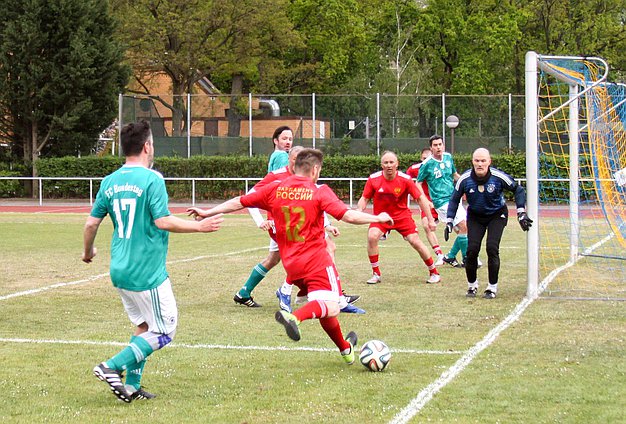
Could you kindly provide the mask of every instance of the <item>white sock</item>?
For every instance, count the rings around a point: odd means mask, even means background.
[[[468,282],[468,288],[473,289],[471,288],[478,289],[479,285],[478,281],[476,281],[472,283]]]
[[[493,284],[489,283],[487,289],[488,290],[494,293],[497,293],[497,284]]]
[[[292,292],[293,285],[285,281],[282,285],[280,289],[281,293],[290,296]]]

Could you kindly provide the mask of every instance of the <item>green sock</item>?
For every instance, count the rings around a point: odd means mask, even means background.
[[[146,362],[146,358],[140,362],[133,364],[127,367],[127,373],[126,380],[125,384],[128,385],[133,386],[135,390],[139,390],[141,386],[141,381],[143,370]],[[140,338],[137,336],[132,336],[130,340],[131,343],[135,341],[136,338]]]
[[[133,336],[133,338],[129,345],[116,355],[106,361],[107,365],[111,368],[120,371],[125,370],[134,365],[137,365],[151,354],[153,350],[149,343],[141,337],[137,337]]]
[[[253,269],[250,275],[244,285],[241,289],[238,294],[243,298],[249,297],[254,289],[261,281],[266,275],[268,271],[260,262]]]
[[[459,244],[460,250],[464,259],[467,256],[468,238],[466,234],[462,234],[458,236],[456,240],[457,240]]]
[[[460,249],[460,243],[459,236],[457,236],[450,251],[449,252],[446,256],[451,259],[456,257],[456,256]]]

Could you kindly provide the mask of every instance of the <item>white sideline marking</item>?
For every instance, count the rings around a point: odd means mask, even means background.
[[[213,349],[236,350],[282,351],[300,351],[323,352],[337,352],[336,348],[295,347],[277,346],[245,346],[231,345],[209,344],[195,344],[173,343],[167,346],[171,348],[198,349]],[[40,344],[90,345],[103,346],[127,346],[128,343],[108,341],[76,340],[42,339],[10,338],[0,338],[0,342],[13,343]],[[425,350],[403,349],[393,349],[393,353],[423,354],[442,355],[458,355],[464,352],[448,350],[444,351]]]
[[[11,298],[24,296],[38,293],[58,288],[66,287],[94,281],[101,278],[110,276],[107,272],[103,274],[100,274],[83,279],[74,281],[57,283],[52,285],[24,291],[12,293],[7,295],[0,296],[0,301],[6,300]],[[169,265],[190,262],[204,259],[227,256],[231,256],[251,252],[258,250],[267,249],[267,245],[263,247],[258,247],[232,252],[209,255],[199,256],[191,258],[181,259],[166,262]]]
[[[554,280],[559,273],[575,264],[581,258],[579,257],[576,261],[568,263],[552,271],[541,283],[538,288],[537,295],[533,298],[524,298],[516,307],[513,312],[487,334],[484,338],[471,348],[453,365],[447,370],[436,380],[425,388],[401,411],[390,421],[390,424],[408,423],[433,397],[437,393],[457,376],[471,363],[473,359],[495,341],[498,336],[521,316],[521,315],[538,297],[547,287],[550,282]]]

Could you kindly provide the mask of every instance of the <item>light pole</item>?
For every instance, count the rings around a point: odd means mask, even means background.
[[[451,138],[450,153],[454,155],[454,137],[455,129],[458,127],[459,123],[459,119],[457,116],[453,115],[449,115],[446,119],[445,123],[448,128],[450,128],[451,132]]]

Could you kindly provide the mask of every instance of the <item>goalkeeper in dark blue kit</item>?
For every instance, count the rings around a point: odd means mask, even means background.
[[[528,231],[533,222],[525,213],[526,195],[525,190],[510,176],[504,172],[490,166],[491,160],[489,151],[483,147],[474,151],[472,158],[472,168],[463,173],[457,182],[448,206],[444,236],[446,242],[452,229],[454,216],[463,195],[466,195],[468,206],[467,210],[468,244],[465,268],[468,285],[467,297],[476,297],[479,284],[477,280],[477,260],[483,238],[487,232],[486,250],[488,258],[488,267],[489,283],[483,297],[487,299],[492,299],[496,297],[500,264],[499,247],[503,232],[508,220],[508,211],[503,194],[504,189],[514,192],[518,221],[523,231]]]

